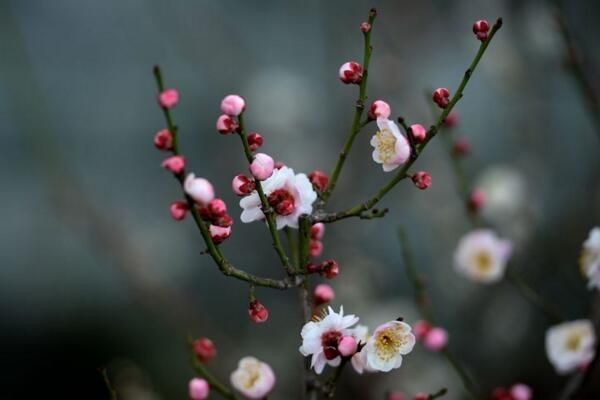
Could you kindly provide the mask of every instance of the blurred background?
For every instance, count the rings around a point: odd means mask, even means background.
[[[264,150],[298,171],[331,170],[351,122],[356,88],[340,84],[336,71],[344,61],[362,59],[362,38],[358,26],[373,5],[379,13],[374,30],[368,97],[388,100],[395,115],[427,126],[434,121],[430,103],[424,94],[441,85],[455,90],[478,46],[470,27],[476,19],[504,17],[504,26],[481,63],[456,110],[460,121],[453,134],[470,140],[473,151],[464,164],[470,179],[486,190],[490,200],[484,214],[517,248],[511,265],[570,319],[590,317],[594,295],[587,290],[577,267],[580,248],[592,226],[600,224],[600,137],[581,91],[565,63],[566,48],[556,24],[553,3],[539,0],[489,1],[300,1],[296,2],[88,0],[24,1],[0,0],[0,116],[2,123],[0,223],[0,398],[109,399],[98,369],[105,366],[122,400],[186,399],[188,381],[193,375],[185,342],[186,334],[212,337],[220,353],[210,367],[225,381],[242,356],[253,355],[271,364],[279,377],[273,399],[297,399],[300,385],[300,316],[295,292],[256,291],[271,313],[268,324],[254,325],[247,318],[247,285],[222,276],[208,257],[200,255],[204,245],[192,222],[174,223],[167,206],[181,195],[174,179],[159,166],[163,156],[152,145],[153,134],[165,126],[157,101],[151,66],[161,64],[168,87],[178,88],[181,102],[174,112],[190,169],[212,181],[238,221],[223,249],[233,264],[257,274],[281,277],[281,270],[263,225],[239,223],[238,200],[230,189],[231,178],[247,168],[237,139],[216,134],[214,126],[222,96],[239,92],[247,101],[247,126],[265,136]],[[451,256],[459,239],[469,228],[443,143],[436,138],[414,168],[429,170],[434,182],[430,190],[420,191],[405,181],[380,203],[392,209],[384,220],[346,220],[327,228],[324,256],[339,261],[342,274],[332,283],[340,305],[372,326],[402,315],[410,323],[418,318],[401,256],[398,227],[406,228],[418,270],[426,277],[435,314],[451,335],[450,345],[484,392],[519,381],[532,385],[538,399],[554,398],[569,379],[556,376],[544,353],[544,334],[550,321],[506,281],[489,286],[475,284],[454,273]],[[382,399],[387,390],[432,392],[448,386],[448,399],[466,399],[459,378],[442,357],[418,347],[394,373],[357,377],[349,368],[341,379],[339,398]],[[371,159],[368,131],[356,140],[329,210],[346,208],[369,196],[389,178]],[[581,61],[587,71],[597,71],[600,2],[588,1],[565,2],[562,13],[581,49]]]

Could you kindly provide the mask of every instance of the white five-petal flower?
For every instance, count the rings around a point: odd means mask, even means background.
[[[494,231],[487,229],[478,229],[470,232],[463,236],[460,241],[454,255],[454,262],[456,270],[472,280],[484,283],[490,283],[495,282],[501,279],[504,273],[508,259],[512,251],[512,246],[510,241],[498,238]]]
[[[231,375],[230,379],[232,386],[246,397],[252,399],[261,399],[267,396],[274,386],[276,379],[272,369],[269,365],[253,357],[244,357],[238,362],[238,367]]]
[[[403,136],[398,127],[392,120],[381,117],[377,119],[377,124],[379,129],[372,138],[370,144],[375,148],[372,154],[373,160],[377,163],[382,164],[383,170],[388,173],[407,161],[411,152],[410,145],[405,137]]]
[[[566,374],[573,371],[579,367],[585,367],[593,358],[595,354],[595,348],[596,338],[593,326],[590,320],[583,319],[564,323],[550,327],[546,333],[545,347],[548,358],[559,374]]]
[[[404,322],[400,321],[390,321],[378,327],[373,333],[360,353],[365,353],[360,357],[365,370],[370,371],[379,371],[386,372],[400,367],[403,360],[403,356],[411,352],[415,344],[416,340],[411,331],[411,326]]]
[[[580,263],[582,271],[588,279],[590,288],[600,289],[600,227],[594,227],[590,232],[586,241],[584,242],[580,258]]]

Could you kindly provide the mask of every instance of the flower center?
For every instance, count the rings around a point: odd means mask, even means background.
[[[244,388],[249,389],[253,387],[256,383],[260,377],[260,375],[257,369],[255,368],[250,368],[246,369],[247,373],[243,380],[242,384]]]
[[[488,251],[480,251],[474,255],[473,259],[475,267],[478,272],[483,273],[489,272],[491,268],[492,264],[492,258]]]
[[[339,355],[338,346],[339,343],[342,338],[342,333],[338,331],[330,331],[322,334],[321,339],[322,345],[326,359],[329,360],[335,359]]]
[[[581,341],[581,337],[582,336],[577,333],[573,333],[567,338],[566,343],[566,348],[571,351],[576,351],[580,347]]]
[[[377,333],[375,344],[375,350],[378,357],[383,360],[388,361],[397,355],[400,349],[406,342],[406,338],[403,334],[403,328],[399,327],[391,327],[383,330]]]
[[[381,160],[386,163],[392,160],[395,155],[395,151],[396,139],[390,130],[385,128],[380,131],[376,131],[376,141],[377,149],[379,153]]]
[[[290,192],[285,189],[277,189],[271,193],[268,197],[268,203],[274,210],[277,214],[285,216],[293,213],[295,209],[295,200],[293,196]]]

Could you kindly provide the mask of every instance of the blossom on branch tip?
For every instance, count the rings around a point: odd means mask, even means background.
[[[171,156],[164,160],[161,164],[162,167],[177,175],[183,172],[185,168],[185,157],[177,155],[175,156]]]
[[[368,117],[372,120],[379,118],[383,118],[388,119],[391,114],[391,108],[388,103],[382,100],[377,100],[370,104],[368,111]]]
[[[322,192],[326,190],[328,183],[329,179],[327,175],[323,172],[318,170],[314,170],[316,171],[313,171],[308,175],[309,179],[313,186],[317,191]]]
[[[208,398],[210,391],[210,387],[208,383],[205,379],[199,378],[194,378],[190,380],[188,387],[188,395],[190,400],[203,400]]]
[[[431,186],[432,180],[430,174],[424,171],[419,171],[414,174],[411,178],[416,187],[422,190],[426,190],[427,189]]]
[[[254,300],[249,303],[248,312],[251,321],[258,323],[262,323],[267,321],[269,314],[268,309],[261,303],[257,300]]]
[[[207,179],[201,178],[196,178],[194,173],[189,173],[186,178],[184,182],[184,191],[197,203],[204,206],[214,199],[215,195],[213,186]]]
[[[446,88],[438,88],[433,92],[432,99],[440,108],[445,109],[449,104],[450,91]]]
[[[223,227],[211,224],[209,227],[209,232],[213,241],[215,244],[219,244],[226,240],[226,239],[230,237],[231,233],[231,227]]]
[[[213,342],[209,339],[205,337],[201,337],[193,341],[192,345],[194,353],[199,361],[205,363],[211,360],[215,357],[216,353],[216,348]]]
[[[177,90],[173,89],[167,89],[160,93],[158,97],[158,101],[161,107],[165,109],[170,109],[176,106],[179,100],[179,95]]]
[[[154,144],[157,149],[162,150],[171,150],[173,143],[173,138],[171,132],[167,129],[163,129],[155,134],[154,139]]]
[[[487,40],[490,27],[490,26],[487,20],[477,20],[473,25],[472,29],[478,40],[483,41]]]
[[[593,288],[600,289],[600,227],[594,227],[590,232],[588,237],[583,244],[580,259],[581,270],[588,280],[588,287]]]
[[[231,116],[239,116],[245,109],[245,102],[243,98],[238,95],[233,94],[225,96],[221,102],[220,108],[222,113]]]
[[[335,297],[335,293],[333,289],[330,285],[324,284],[320,284],[315,287],[313,294],[313,299],[316,306],[331,302]]]
[[[224,114],[219,116],[216,123],[216,127],[220,134],[228,134],[233,133],[237,131],[239,127],[238,123],[229,115]]]
[[[427,134],[427,130],[420,124],[414,124],[410,126],[410,129],[412,133],[412,137],[413,137],[416,143],[421,143],[426,140]]]
[[[274,168],[274,162],[273,158],[268,155],[264,153],[259,153],[255,155],[254,159],[250,165],[249,169],[252,174],[257,180],[262,181],[266,180],[273,174]]]
[[[275,169],[270,177],[262,182],[262,187],[265,194],[271,200],[269,204],[275,212],[275,218],[277,229],[282,229],[287,226],[294,228],[298,228],[298,218],[303,214],[311,214],[313,209],[312,204],[317,199],[317,194],[313,189],[312,185],[305,174],[295,174],[291,168],[283,167],[280,169]],[[243,210],[241,216],[242,222],[247,223],[264,219],[264,215],[260,198],[257,192],[253,191],[251,194],[245,197],[240,200],[240,206]],[[288,207],[293,202],[293,207]],[[292,209],[291,213],[287,213]]]
[[[339,77],[342,82],[346,84],[360,84],[362,80],[363,72],[362,66],[359,63],[352,61],[343,64],[339,69]]]
[[[462,237],[454,254],[454,264],[457,271],[472,280],[483,283],[492,283],[498,281],[503,277],[507,262],[512,252],[512,245],[510,241],[501,239],[497,236],[495,232],[489,229],[476,229],[466,234]]]
[[[260,399],[265,398],[272,390],[275,384],[276,379],[273,371],[269,365],[253,357],[244,357],[239,361],[237,369],[231,374],[230,379],[232,386],[246,397],[250,399]]]
[[[546,333],[545,343],[546,353],[550,362],[554,367],[557,373],[562,374],[567,374],[574,371],[582,366],[586,365],[593,359],[595,354],[596,336],[594,331],[594,327],[591,321],[586,319],[582,319],[563,323],[550,327]]]
[[[263,138],[260,134],[255,132],[251,132],[248,136],[247,138],[250,150],[255,151],[263,145]]]
[[[174,201],[170,206],[170,213],[172,218],[177,221],[180,221],[184,219],[187,213],[188,209],[187,203],[182,201]]]
[[[406,162],[409,158],[411,151],[410,145],[408,141],[401,133],[397,125],[391,120],[384,118],[377,118],[377,124],[379,129],[372,138],[370,143],[374,148],[372,155],[373,160],[377,163],[382,164],[384,172],[388,172],[394,170],[400,165]]]
[[[255,188],[255,183],[253,180],[242,174],[239,174],[233,178],[232,183],[232,188],[233,192],[239,196],[249,195]]]

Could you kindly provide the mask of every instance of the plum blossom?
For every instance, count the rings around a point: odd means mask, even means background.
[[[455,267],[458,272],[475,281],[483,283],[490,283],[495,282],[501,279],[504,273],[508,259],[512,251],[512,245],[510,241],[498,238],[494,231],[487,229],[478,229],[470,232],[463,236],[460,241],[454,255],[454,261]]]
[[[410,353],[414,346],[416,341],[415,337],[411,331],[411,326],[404,322],[395,320],[381,325],[375,330],[360,353],[366,353],[361,357],[364,366],[369,370],[387,372],[393,369],[399,368],[402,364],[403,356]]]
[[[600,289],[600,227],[594,227],[590,232],[586,241],[584,242],[580,258],[580,264],[583,274],[588,278],[589,282],[588,284],[589,288],[593,288]]]
[[[212,199],[213,201],[215,195],[213,186],[209,181],[203,178],[196,178],[195,173],[189,173],[186,178],[184,182],[184,191],[198,203],[202,205],[208,204]]]
[[[410,146],[407,140],[401,133],[397,125],[391,120],[384,118],[377,118],[377,124],[379,129],[372,138],[370,143],[374,148],[372,155],[374,161],[382,165],[384,172],[388,172],[393,170],[408,160],[411,152]]]
[[[352,336],[354,332],[352,328],[360,319],[354,315],[345,315],[341,306],[338,314],[330,307],[328,307],[327,313],[322,319],[315,321],[310,321],[304,325],[301,332],[302,344],[299,349],[300,353],[305,356],[312,356],[311,362],[311,366],[318,375],[323,372],[325,365],[336,367],[340,365],[341,361],[341,357],[338,347],[342,339],[346,336]]]
[[[194,378],[189,381],[188,387],[188,395],[190,400],[202,400],[206,399],[209,395],[210,391],[210,387],[208,382],[204,379],[198,378]]]
[[[252,399],[261,399],[267,396],[274,386],[276,379],[273,371],[269,365],[253,357],[244,357],[239,361],[237,369],[231,374],[230,379],[232,386],[246,397]]]
[[[592,360],[595,354],[595,350],[596,338],[593,325],[590,320],[584,319],[562,323],[551,327],[547,330],[545,342],[546,352],[549,360],[559,374],[566,374],[586,365]]]
[[[294,228],[298,228],[298,219],[300,215],[312,213],[312,205],[317,197],[312,185],[305,174],[294,174],[293,168],[283,167],[279,169],[275,169],[270,177],[262,182],[262,187],[264,192],[268,199],[269,204],[275,212],[275,217],[277,229],[281,229],[287,226]],[[257,192],[253,191],[251,194],[245,197],[240,200],[240,205],[243,210],[241,216],[242,222],[247,223],[264,219],[261,202]]]

